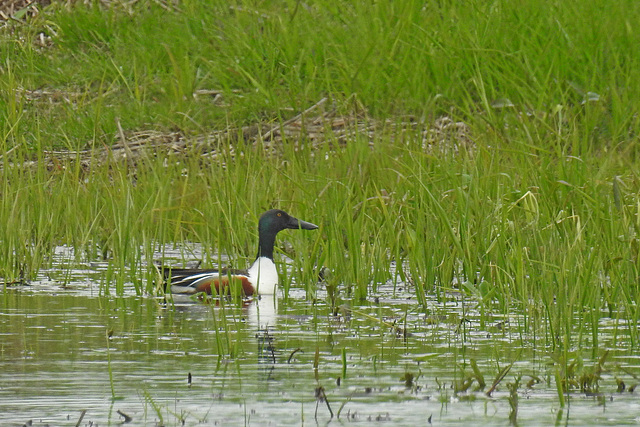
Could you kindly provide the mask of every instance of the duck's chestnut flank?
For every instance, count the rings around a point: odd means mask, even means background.
[[[199,293],[201,292],[212,295],[227,294],[232,292],[231,287],[237,287],[242,289],[242,294],[245,296],[252,296],[254,293],[254,288],[247,276],[237,274],[229,276],[229,275],[218,277],[211,277],[206,280],[199,283],[195,288],[195,293]]]

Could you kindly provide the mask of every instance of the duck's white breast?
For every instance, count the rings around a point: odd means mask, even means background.
[[[248,274],[252,283],[256,286],[258,294],[268,295],[272,295],[275,293],[275,289],[278,282],[278,273],[274,262],[270,259],[266,257],[258,257],[256,260],[248,270]]]

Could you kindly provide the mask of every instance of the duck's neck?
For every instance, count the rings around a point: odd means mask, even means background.
[[[273,260],[273,254],[276,234],[271,232],[261,232],[259,236],[259,240],[257,258],[264,257]]]

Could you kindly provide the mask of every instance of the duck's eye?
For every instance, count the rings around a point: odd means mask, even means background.
[[[277,213],[277,216],[280,217],[283,215],[281,213]]]

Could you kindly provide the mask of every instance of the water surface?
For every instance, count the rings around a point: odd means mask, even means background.
[[[307,301],[303,290],[293,289],[287,302],[280,297],[206,304],[186,297],[167,302],[152,296],[136,296],[131,287],[122,297],[101,295],[99,281],[104,265],[79,263],[66,273],[67,281],[53,280],[49,271],[28,286],[8,287],[0,296],[0,425],[75,425],[83,415],[81,425],[115,425],[130,417],[129,425],[292,425],[341,424],[349,422],[383,423],[389,425],[509,425],[511,410],[508,385],[520,377],[517,399],[517,421],[520,425],[581,424],[617,425],[639,423],[640,407],[636,392],[629,392],[640,372],[637,355],[620,322],[604,317],[600,320],[598,348],[572,349],[571,357],[581,356],[582,372],[589,371],[606,349],[610,352],[596,392],[572,391],[562,411],[555,384],[554,351],[541,326],[525,328],[523,314],[502,315],[478,306],[472,299],[454,292],[443,302],[431,300],[422,308],[401,285],[383,285],[368,300],[357,302],[346,299],[335,308],[328,302],[321,284],[316,301]],[[476,380],[463,392],[460,384],[473,375],[471,360],[475,361],[487,384],[481,391]],[[499,371],[513,362],[513,367],[489,397],[486,393]],[[617,379],[625,382],[626,390],[619,393]]]

